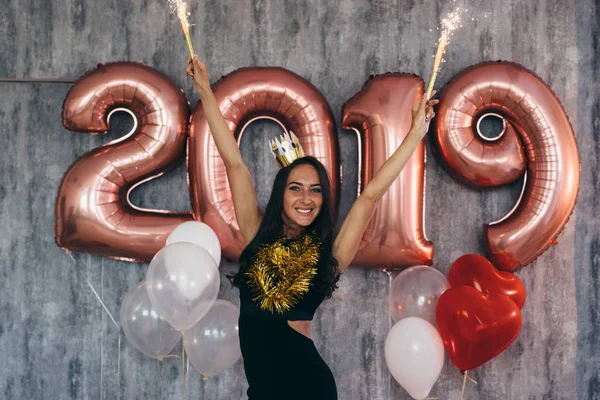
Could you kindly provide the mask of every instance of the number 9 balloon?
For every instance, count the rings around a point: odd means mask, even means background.
[[[449,171],[460,180],[476,187],[498,186],[512,181],[527,173],[521,197],[512,211],[500,220],[484,226],[486,243],[493,263],[502,270],[513,271],[531,262],[551,244],[563,228],[573,211],[578,193],[580,164],[573,130],[564,109],[550,88],[536,75],[518,64],[505,62],[489,62],[470,67],[457,75],[442,91],[435,126],[434,145],[440,158]],[[488,139],[478,132],[478,121],[490,113],[500,116],[504,121],[505,129],[498,138]]]

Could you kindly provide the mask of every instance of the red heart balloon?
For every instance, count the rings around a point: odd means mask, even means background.
[[[506,349],[517,337],[521,327],[522,319],[520,310],[514,302],[505,296],[494,294],[486,295],[474,288],[467,286],[457,286],[446,290],[439,298],[436,310],[436,320],[438,329],[450,358],[455,365],[463,371],[472,370],[493,358]]]
[[[523,283],[518,277],[513,274],[508,272],[498,271],[490,261],[484,257],[476,254],[467,254],[457,259],[453,264],[450,270],[448,280],[452,287],[462,285],[470,286],[475,288],[485,294],[497,294],[507,296],[517,304],[519,308],[523,307],[526,297],[526,291]]]

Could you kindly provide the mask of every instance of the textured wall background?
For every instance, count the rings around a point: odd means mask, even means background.
[[[61,105],[69,84],[0,83],[0,359],[0,397],[8,399],[115,399],[152,398],[161,398],[161,376],[165,398],[180,398],[182,389],[178,359],[165,360],[160,367],[123,341],[120,348],[118,332],[84,281],[87,277],[115,317],[126,291],[143,278],[146,266],[75,253],[75,262],[53,244],[53,205],[60,178],[70,164],[83,153],[127,132],[128,118],[118,118],[108,137],[93,137],[65,131],[60,122]],[[558,94],[575,128],[582,162],[581,185],[577,209],[555,246],[518,274],[525,283],[528,295],[521,336],[507,351],[473,373],[480,385],[467,387],[466,399],[600,399],[600,218],[599,183],[600,157],[600,6],[596,0],[514,0],[502,1],[464,1],[475,18],[491,11],[489,18],[469,23],[456,34],[439,77],[439,87],[462,69],[484,60],[506,59],[518,62],[540,75]],[[455,3],[436,0],[330,0],[326,1],[240,0],[191,1],[194,43],[201,58],[208,64],[212,81],[242,66],[283,66],[305,77],[323,91],[339,123],[341,105],[373,74],[395,71],[429,75],[436,39],[435,24]],[[198,100],[184,74],[187,51],[177,20],[167,14],[165,1],[70,0],[34,1],[1,0],[0,19],[0,78],[78,77],[98,63],[121,60],[141,61],[166,73],[184,87],[193,105]],[[336,376],[340,399],[409,399],[390,376],[383,357],[383,344],[390,325],[387,301],[389,278],[384,272],[351,269],[344,275],[339,291],[319,309],[313,328],[314,341]],[[519,185],[487,192],[472,191],[452,180],[431,157],[427,167],[426,229],[436,246],[435,266],[446,274],[453,259],[467,252],[480,252],[481,223],[497,219],[509,211],[519,195]],[[175,170],[133,192],[133,201],[143,207],[190,210],[183,160]],[[242,142],[243,154],[255,179],[261,203],[265,205],[276,169],[264,147],[264,140],[278,132],[273,124],[254,123]],[[192,372],[189,398],[216,399],[243,399],[247,388],[240,361],[232,369],[206,382]],[[345,216],[356,194],[357,148],[355,136],[338,128],[344,174],[340,215]],[[444,399],[458,399],[462,381],[458,370],[448,361],[432,393]],[[223,279],[220,297],[237,303],[237,293]],[[238,266],[223,260],[222,275]]]

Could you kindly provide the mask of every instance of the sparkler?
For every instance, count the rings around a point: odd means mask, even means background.
[[[462,26],[461,23],[460,8],[456,8],[456,9],[443,18],[440,23],[441,27],[441,34],[435,56],[433,70],[428,83],[426,93],[427,99],[430,98],[440,65],[444,60],[442,59],[451,36],[456,29]]]
[[[194,51],[190,36],[189,29],[190,25],[189,24],[188,17],[190,14],[187,10],[187,4],[182,0],[168,0],[171,7],[172,12],[176,12],[181,24],[191,58],[194,58]]]

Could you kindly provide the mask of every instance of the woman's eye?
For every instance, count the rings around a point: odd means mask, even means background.
[[[314,193],[321,193],[321,188],[313,188],[312,191]]]
[[[299,187],[295,186],[294,186],[290,187],[291,192],[292,191],[296,191],[295,192],[299,191]]]

